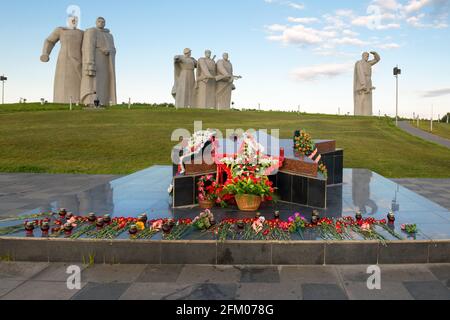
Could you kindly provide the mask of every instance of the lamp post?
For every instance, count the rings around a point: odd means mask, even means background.
[[[402,70],[398,68],[398,66],[394,68],[393,73],[396,78],[396,126],[398,126],[398,112],[399,94],[399,80],[398,82],[399,75],[401,75]]]
[[[1,77],[0,75],[0,80],[2,83],[2,104],[4,104],[4,91],[5,81],[7,81],[7,76],[6,78],[3,74]]]

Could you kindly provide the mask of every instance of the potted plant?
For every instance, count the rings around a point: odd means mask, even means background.
[[[262,202],[266,200],[271,201],[274,191],[272,182],[266,177],[257,177],[251,175],[247,176],[236,177],[228,181],[224,189],[227,192],[235,196],[236,203],[241,211],[253,212],[258,210]]]
[[[209,209],[213,208],[215,204],[218,197],[217,193],[219,186],[213,174],[210,175],[202,176],[197,184],[198,196],[198,202],[201,209]]]

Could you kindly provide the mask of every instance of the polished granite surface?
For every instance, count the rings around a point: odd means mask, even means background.
[[[395,210],[397,219],[396,232],[402,223],[416,223],[420,230],[415,239],[450,239],[450,211],[384,177],[367,170],[357,169],[344,169],[344,184],[328,187],[327,194],[327,210],[319,210],[322,216],[334,217],[347,216],[353,216],[357,210],[361,210],[365,216],[371,216],[377,219],[384,219],[390,210]],[[76,214],[85,215],[90,212],[94,212],[99,215],[108,213],[114,216],[136,216],[144,212],[148,214],[150,219],[173,217],[179,218],[184,217],[194,218],[201,211],[197,208],[177,209],[171,209],[172,200],[167,191],[172,179],[172,166],[155,166],[147,169],[80,193],[72,195],[65,195],[54,199],[50,199],[47,206],[22,213],[27,214],[51,211],[63,207]],[[266,218],[271,218],[275,210],[281,211],[281,218],[286,219],[295,212],[300,212],[307,218],[311,217],[312,208],[278,203],[271,205],[263,205],[260,211]],[[223,209],[217,207],[213,211],[219,221],[225,217],[253,217],[253,214],[241,213],[235,208]],[[317,238],[314,234],[310,238]]]

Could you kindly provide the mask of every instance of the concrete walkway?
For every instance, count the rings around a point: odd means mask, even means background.
[[[55,300],[241,300],[400,300],[450,300],[450,265],[402,265],[398,266],[386,265],[380,266],[381,276],[381,290],[368,290],[367,283],[369,276],[366,266],[279,266],[267,267],[245,266],[193,266],[171,265],[111,265],[79,266],[81,271],[81,290],[68,290],[67,285],[67,264],[30,263],[22,262],[0,262],[0,300],[32,300],[36,299]]]
[[[399,122],[399,127],[403,130],[411,134],[412,135],[419,137],[425,140],[439,144],[448,148],[450,148],[450,140],[434,135],[419,129],[413,126],[407,121],[401,121],[403,122]]]

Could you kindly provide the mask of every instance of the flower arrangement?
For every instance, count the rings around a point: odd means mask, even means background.
[[[271,175],[274,170],[278,169],[280,162],[278,159],[268,156],[264,154],[264,147],[256,141],[256,139],[249,133],[244,133],[244,140],[238,154],[234,156],[222,158],[219,162],[229,167],[232,175],[234,177],[246,175],[247,176],[255,176],[259,177]]]
[[[202,176],[197,183],[198,199],[201,209],[208,209],[212,208],[219,197],[219,193],[223,190],[217,182],[215,177],[211,173],[211,175]]]
[[[305,130],[300,130],[302,131],[297,131],[295,132],[294,141],[294,149],[300,154],[304,156],[310,156],[316,149],[316,147],[312,139],[311,135],[306,132]]]
[[[183,154],[180,158],[179,164],[180,170],[179,174],[184,174],[186,170],[184,164],[184,160],[196,155],[202,151],[206,147],[208,143],[213,143],[215,135],[216,135],[216,131],[208,129],[209,130],[198,131],[193,134],[187,141],[187,145],[183,147]],[[171,193],[171,189],[169,186],[169,193]]]
[[[264,200],[271,201],[275,190],[273,187],[273,183],[265,176],[261,177],[249,176],[239,176],[232,179],[229,179],[226,183],[224,189],[227,193],[234,195],[253,195],[258,196],[264,199]]]

